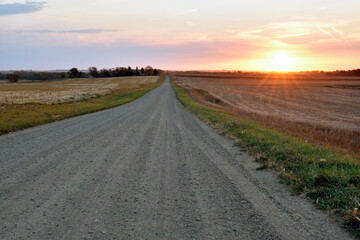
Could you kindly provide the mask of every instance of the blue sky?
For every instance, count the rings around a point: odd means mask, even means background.
[[[360,8],[360,0],[304,0],[300,1],[268,0],[237,1],[233,0],[212,1],[196,0],[171,1],[157,0],[148,1],[142,0],[121,0],[83,1],[77,0],[17,1],[0,0],[0,50],[2,57],[0,61],[0,69],[66,69],[76,66],[83,69],[92,66],[103,67],[152,65],[164,69],[188,69],[291,70],[308,70],[317,69],[322,70],[350,69],[360,67],[360,17],[358,13]]]

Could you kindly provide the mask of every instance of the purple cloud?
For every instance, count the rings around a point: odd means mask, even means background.
[[[23,14],[36,12],[41,11],[46,3],[47,2],[29,2],[31,1],[24,3],[16,3],[0,4],[0,16],[5,15],[10,15]]]

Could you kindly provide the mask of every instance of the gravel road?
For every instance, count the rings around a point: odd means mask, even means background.
[[[268,171],[256,171],[257,165],[249,155],[241,152],[229,141],[185,110],[177,100],[168,79],[164,84],[136,101],[119,107],[25,130],[13,134],[0,136],[0,239],[227,239],[350,239],[339,226],[305,200],[292,196],[284,185],[279,184],[275,174]]]

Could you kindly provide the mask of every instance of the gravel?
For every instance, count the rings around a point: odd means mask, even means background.
[[[168,79],[164,84],[136,101],[119,107],[25,130],[0,137],[0,239],[208,239],[350,239],[348,235],[324,213],[316,209],[307,201],[291,195],[286,186],[280,184],[274,172],[254,170],[259,166],[254,159],[234,146],[232,142],[223,137],[185,110],[177,100]]]

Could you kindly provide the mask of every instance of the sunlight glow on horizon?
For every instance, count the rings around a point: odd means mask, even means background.
[[[287,52],[274,52],[276,53],[272,53],[267,61],[267,63],[265,67],[264,65],[264,69],[268,71],[277,71],[281,72],[288,71],[298,71],[302,69],[296,69],[296,59],[288,54]]]
[[[360,0],[330,0],[326,1],[300,0],[289,1],[283,0],[255,0],[247,2],[235,0],[207,1],[205,5],[202,0],[165,1],[161,0],[146,1],[142,0],[131,1],[125,0],[117,1],[113,0],[91,1],[85,4],[79,0],[37,0],[31,1],[5,0],[0,3],[0,51],[4,57],[0,59],[0,70],[13,69],[61,69],[76,66],[83,69],[92,66],[103,67],[152,65],[162,69],[185,70],[189,69],[212,70],[294,71],[352,69],[360,67],[360,22],[357,9],[360,9]],[[22,6],[15,10],[15,4]]]

